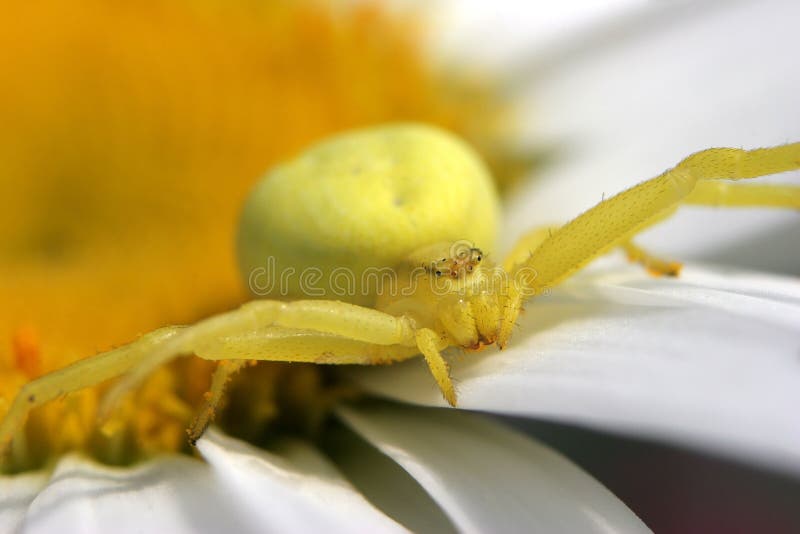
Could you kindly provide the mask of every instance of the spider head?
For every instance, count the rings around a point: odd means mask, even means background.
[[[434,276],[438,278],[447,278],[455,280],[464,279],[474,273],[482,263],[484,254],[480,249],[461,242],[457,242],[450,246],[451,249],[448,255],[433,260],[426,266],[428,271]]]
[[[493,267],[492,262],[486,258],[485,253],[470,241],[461,240],[452,242],[443,242],[424,247],[414,252],[408,257],[407,266],[410,270],[415,283],[429,285],[434,295],[459,294],[465,295],[473,293],[471,287],[485,276],[485,272]]]
[[[452,339],[454,343],[470,349],[476,349],[492,343],[497,339],[502,297],[507,276],[502,268],[495,265],[480,248],[467,241],[437,243],[420,249],[409,256],[403,269],[398,269],[399,273],[407,272],[409,276],[400,276],[406,283],[401,283],[402,289],[394,298],[385,299],[378,307],[394,314],[404,313],[412,315],[419,324],[436,329]]]

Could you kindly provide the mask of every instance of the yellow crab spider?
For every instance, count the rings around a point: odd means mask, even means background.
[[[178,356],[190,354],[221,362],[214,375],[208,403],[189,432],[195,440],[210,420],[229,376],[250,360],[372,365],[396,362],[422,354],[445,399],[454,406],[457,398],[442,351],[452,346],[475,350],[494,343],[505,348],[524,300],[556,284],[614,247],[623,247],[632,259],[661,274],[677,274],[677,265],[655,259],[630,242],[635,233],[670,216],[681,204],[744,205],[800,209],[800,187],[779,185],[745,185],[726,183],[800,168],[800,143],[752,150],[713,148],[689,156],[674,168],[602,202],[560,228],[533,231],[522,238],[500,267],[481,250],[490,251],[495,241],[499,204],[492,180],[482,162],[466,144],[451,135],[427,125],[401,124],[345,133],[318,144],[288,163],[274,169],[258,184],[244,207],[239,233],[239,259],[243,277],[259,299],[189,326],[162,328],[120,348],[81,361],[30,382],[22,388],[0,426],[0,444],[7,446],[31,409],[66,393],[123,376],[105,399],[103,413],[153,369]]]

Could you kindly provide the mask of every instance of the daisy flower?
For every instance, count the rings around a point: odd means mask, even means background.
[[[547,30],[548,14],[503,2],[481,26],[480,3],[452,5],[433,18],[440,32],[438,69],[431,66],[419,19],[380,4],[178,2],[147,5],[51,0],[44,5],[7,5],[0,40],[0,62],[6,83],[0,86],[0,131],[0,198],[11,199],[1,214],[2,333],[11,343],[0,355],[0,413],[25,381],[165,324],[188,323],[244,301],[231,247],[237,212],[248,189],[264,169],[331,131],[401,119],[431,122],[458,132],[484,153],[506,194],[504,247],[536,224],[563,221],[632,183],[657,174],[693,151],[712,146],[773,145],[800,138],[797,98],[800,74],[781,58],[798,44],[793,22],[800,13],[791,1],[658,5],[625,1],[592,17],[550,14],[559,31]],[[35,411],[12,447],[9,474],[0,477],[0,531],[385,531],[641,531],[663,526],[556,450],[573,450],[544,435],[542,421],[678,445],[781,473],[795,491],[800,470],[799,377],[800,285],[797,281],[797,214],[689,209],[643,237],[645,246],[689,261],[679,279],[651,278],[613,254],[529,305],[507,350],[450,356],[461,409],[447,409],[420,359],[385,368],[352,368],[331,376],[311,366],[260,364],[243,372],[232,386],[227,409],[191,452],[183,432],[209,385],[210,363],[189,357],[155,372],[119,410],[111,437],[96,429],[97,404],[108,384],[73,394]],[[453,50],[513,73],[502,91],[484,78],[453,73]],[[512,145],[510,136],[543,149],[534,162],[536,180],[519,180],[527,152]],[[769,526],[790,529],[799,518],[780,514]],[[367,398],[345,403],[353,386]],[[499,37],[487,46],[486,27]],[[707,516],[708,528],[727,524]]]

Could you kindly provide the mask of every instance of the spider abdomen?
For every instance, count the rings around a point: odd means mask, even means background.
[[[499,203],[494,184],[486,167],[470,146],[446,132],[427,125],[399,124],[362,130],[337,136],[312,147],[293,160],[275,168],[258,183],[246,203],[241,218],[238,237],[238,257],[243,278],[256,296],[275,298],[329,298],[367,305],[373,304],[378,286],[374,270],[393,267],[414,250],[432,243],[463,239],[492,245],[496,237]]]

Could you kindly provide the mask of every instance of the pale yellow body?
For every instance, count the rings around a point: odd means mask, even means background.
[[[270,256],[279,257],[278,270],[316,268],[325,276],[344,266],[357,277],[373,266],[387,268],[375,285],[356,282],[350,295],[337,295],[335,300],[303,299],[301,283],[289,286],[289,295],[299,300],[255,300],[239,308],[186,327],[167,327],[147,335],[130,345],[87,359],[33,381],[22,389],[0,426],[0,444],[8,444],[32,408],[71,391],[124,375],[105,400],[106,411],[154,368],[180,355],[191,354],[210,360],[229,360],[215,373],[208,408],[201,413],[190,434],[196,439],[205,427],[230,375],[251,359],[329,364],[381,364],[423,355],[447,402],[456,405],[456,395],[441,351],[451,346],[475,349],[496,342],[501,349],[507,344],[523,301],[560,282],[609,249],[622,245],[631,257],[657,273],[678,274],[674,264],[659,261],[630,242],[635,233],[670,216],[681,203],[800,208],[800,187],[728,184],[718,180],[741,180],[800,168],[800,143],[750,151],[723,148],[706,150],[688,157],[672,169],[606,200],[559,228],[537,229],[521,239],[501,268],[492,264],[477,246],[493,243],[497,217],[497,197],[485,168],[466,145],[447,134],[425,126],[397,125],[346,134],[318,146],[269,174],[245,207],[240,236],[240,256],[245,280]],[[324,297],[336,294],[329,280],[322,282]]]
[[[362,275],[369,269],[392,268],[419,247],[443,241],[467,240],[478,243],[494,244],[498,233],[499,201],[494,183],[485,164],[465,142],[454,136],[429,126],[406,124],[353,132],[333,137],[308,149],[300,157],[274,168],[257,184],[244,207],[239,227],[238,254],[241,273],[253,293],[260,297],[297,299],[322,296],[372,306],[375,299],[375,285],[361,286]],[[336,273],[353,274],[356,284],[352,291],[338,291],[330,286],[337,281]],[[301,272],[313,273],[314,268],[325,274],[309,287],[301,287]],[[286,283],[282,289],[279,280],[263,280],[264,269],[283,276]]]

